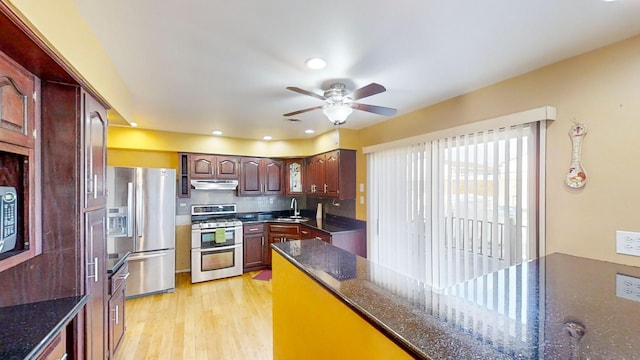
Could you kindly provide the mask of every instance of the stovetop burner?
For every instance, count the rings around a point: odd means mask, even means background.
[[[211,205],[192,205],[192,216],[191,220],[193,229],[200,229],[224,227],[230,227],[241,226],[242,222],[235,217],[237,209],[235,204],[226,204],[220,205],[215,204]]]

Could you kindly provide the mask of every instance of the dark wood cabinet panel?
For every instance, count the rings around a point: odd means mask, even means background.
[[[300,240],[301,236],[300,232],[301,226],[298,224],[268,224],[268,232],[269,244],[293,240]],[[267,255],[266,262],[270,267],[271,264],[271,251],[268,251]]]
[[[240,178],[238,190],[238,195],[243,196],[268,195],[284,195],[284,161],[275,159],[262,158],[240,157]]]
[[[216,179],[227,179],[234,180],[239,178],[239,157],[224,156],[216,155]]]
[[[40,91],[40,79],[26,70],[20,65],[0,51],[0,137],[1,141],[28,148],[34,148],[36,139],[36,118],[38,114],[36,110],[39,103],[35,101]]]
[[[191,162],[190,160],[191,168],[190,175],[192,179],[229,179],[233,180],[238,179],[239,176],[238,157],[231,156],[204,154],[190,154]]]
[[[243,267],[244,271],[249,271],[253,269],[261,267],[265,265],[265,238],[264,234],[253,234],[251,235],[245,235],[243,244],[244,254],[244,262]]]
[[[263,166],[265,174],[265,188],[264,194],[269,195],[285,195],[284,182],[284,168],[285,162],[281,160],[271,159],[263,159]]]
[[[113,273],[109,280],[109,286],[108,315],[108,357],[112,358],[120,345],[125,333],[125,304],[126,280],[129,274],[126,261],[117,271]]]
[[[106,203],[106,138],[108,122],[106,115],[106,109],[90,95],[83,91],[82,93],[83,113],[84,151],[85,193],[85,208],[90,209],[104,207]]]
[[[86,306],[86,320],[87,356],[93,359],[103,359],[106,352],[105,336],[104,335],[106,326],[105,319],[106,289],[106,270],[105,265],[106,261],[105,222],[106,212],[104,208],[85,213],[85,257],[86,261],[85,266],[85,283],[86,291],[90,298]]]
[[[250,224],[244,226],[243,231],[244,235],[243,242],[243,249],[244,253],[243,262],[243,271],[246,272],[263,268],[267,265],[266,261],[268,246],[268,242],[265,236],[265,228],[264,224]]]
[[[353,150],[348,150],[340,149],[308,158],[305,164],[305,174],[306,180],[305,193],[310,196],[337,198],[342,200],[355,198],[356,194],[356,152]]]
[[[339,197],[340,193],[340,162],[339,151],[335,151],[325,154],[325,174],[324,183],[325,181],[324,190],[326,196],[331,197]],[[353,180],[355,181],[355,176]]]
[[[215,155],[209,155],[191,154],[191,178],[196,179],[211,179],[215,174]]]
[[[262,195],[263,186],[262,163],[262,159],[258,158],[251,158],[243,157],[240,162],[241,164],[241,170],[240,183],[238,189],[239,195]]]

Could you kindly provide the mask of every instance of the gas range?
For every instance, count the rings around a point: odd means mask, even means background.
[[[192,205],[191,268],[191,279],[192,283],[218,279],[231,276],[241,275],[243,271],[243,229],[242,222],[234,217],[237,212],[236,204],[215,205]]]
[[[192,217],[192,229],[210,229],[223,227],[226,228],[242,226],[242,222],[236,218],[237,208],[235,204],[224,204],[220,205],[214,204],[212,205],[193,205],[191,213]]]

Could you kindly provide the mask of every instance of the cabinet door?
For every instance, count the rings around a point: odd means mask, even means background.
[[[310,195],[314,195],[314,190],[317,186],[316,181],[316,174],[315,167],[316,165],[312,158],[305,159],[304,170],[304,190],[305,194]]]
[[[297,195],[302,194],[304,190],[303,186],[304,180],[303,174],[304,174],[304,159],[291,159],[286,161],[285,172],[285,190],[287,195]]]
[[[329,153],[325,154],[325,165],[324,182],[325,184],[323,189],[326,196],[331,197],[339,197],[339,186],[340,182],[339,163],[339,151],[334,151]]]
[[[325,168],[326,166],[324,153],[323,155],[313,156],[314,168],[314,182],[316,185],[313,193],[317,194],[320,193],[320,195],[325,193],[326,184],[325,181]]]
[[[125,330],[125,287],[121,287],[109,300],[109,353],[112,359],[124,336]]]
[[[37,105],[34,100],[34,94],[39,92],[39,79],[1,52],[0,53],[0,137],[1,141],[28,148],[34,148],[34,137],[36,109]]]
[[[284,169],[285,165],[284,161],[280,160],[270,159],[263,159],[264,165],[265,177],[264,194],[269,195],[285,195],[284,182]]]
[[[216,173],[215,175],[217,179],[229,179],[234,180],[239,178],[239,169],[238,165],[239,161],[238,157],[219,156],[219,154],[216,158]]]
[[[83,113],[84,121],[84,151],[85,191],[85,208],[94,208],[106,206],[106,138],[108,122],[106,115],[106,111],[103,106],[83,90],[82,95],[84,107]]]
[[[192,179],[200,179],[198,178],[211,179],[215,174],[215,166],[216,168],[215,160],[216,160],[214,155],[198,154],[191,154],[191,162],[190,174]]]
[[[239,195],[258,195],[262,194],[263,184],[263,178],[261,168],[261,159],[257,158],[251,158],[243,157],[241,160],[241,173],[238,190]]]
[[[105,352],[105,321],[106,279],[105,259],[106,259],[105,209],[100,209],[85,213],[85,231],[84,235],[85,243],[85,284],[86,292],[89,297],[86,307],[86,345],[88,358],[97,359],[103,359]]]
[[[266,264],[265,258],[266,252],[264,248],[266,244],[265,243],[265,238],[263,233],[258,234],[244,235],[243,245],[244,255],[243,262],[244,260],[243,266],[245,270],[262,266]]]

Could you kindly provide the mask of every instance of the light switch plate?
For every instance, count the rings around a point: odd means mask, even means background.
[[[616,274],[616,296],[630,300],[631,300],[640,302],[640,278],[630,276],[621,274]]]
[[[621,231],[617,230],[616,233],[616,252],[622,254],[637,256],[640,256],[640,233],[636,232],[625,231]]]

